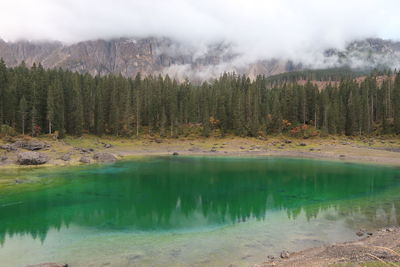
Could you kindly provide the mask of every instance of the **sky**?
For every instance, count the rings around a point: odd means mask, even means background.
[[[329,48],[343,48],[349,41],[370,37],[378,37],[388,39],[400,40],[400,1],[395,0],[222,0],[49,0],[0,0],[0,38],[7,41],[14,41],[22,39],[34,41],[55,40],[70,43],[93,39],[106,39],[122,37],[135,37],[164,36],[195,45],[223,41],[231,44],[239,51],[245,53],[250,57],[297,57],[306,56],[309,52]]]

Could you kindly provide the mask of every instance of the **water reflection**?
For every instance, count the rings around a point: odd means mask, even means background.
[[[166,158],[159,158],[141,162],[124,162],[96,168],[71,170],[52,174],[41,179],[60,179],[64,182],[54,187],[3,196],[0,200],[0,242],[4,243],[6,235],[27,234],[44,241],[49,228],[59,228],[72,224],[107,231],[168,231],[195,230],[201,227],[211,227],[242,222],[252,219],[263,220],[270,210],[286,210],[289,220],[295,220],[302,210],[306,213],[308,219],[316,218],[320,211],[334,207],[340,217],[361,213],[371,222],[378,221],[382,223],[397,223],[398,219],[397,211],[400,206],[400,198],[397,193],[400,188],[400,172],[396,169],[304,160],[274,159]]]

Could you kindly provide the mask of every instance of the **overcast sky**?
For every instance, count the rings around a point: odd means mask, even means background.
[[[90,39],[138,36],[165,36],[192,43],[205,43],[223,40],[234,44],[240,49],[251,55],[277,56],[284,55],[290,56],[309,51],[331,47],[342,48],[348,41],[368,37],[379,37],[400,40],[400,0],[228,0],[60,0],[0,0],[0,38],[9,41],[21,39],[36,40],[57,40],[70,43]]]

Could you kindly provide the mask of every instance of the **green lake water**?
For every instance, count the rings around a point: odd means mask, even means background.
[[[262,262],[270,255],[277,255],[282,249],[291,251],[338,242],[357,239],[355,233],[360,227],[372,230],[380,227],[398,225],[400,218],[400,169],[395,168],[298,159],[257,158],[185,157],[154,157],[133,161],[124,161],[109,165],[55,169],[19,170],[0,173],[0,179],[22,179],[28,177],[30,182],[7,186],[0,191],[0,265],[9,267],[46,262],[61,262],[76,266],[226,266],[233,264],[244,266]]]

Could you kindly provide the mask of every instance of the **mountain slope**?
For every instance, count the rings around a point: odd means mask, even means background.
[[[40,63],[46,68],[62,68],[83,73],[87,72],[93,75],[121,74],[127,77],[133,77],[139,72],[146,75],[151,74],[167,74],[182,79],[187,78],[195,80],[203,80],[214,77],[218,77],[222,72],[234,72],[248,75],[253,78],[260,74],[268,76],[311,68],[314,66],[281,59],[260,59],[255,62],[244,64],[240,54],[233,50],[230,44],[220,43],[195,47],[165,38],[120,38],[109,40],[97,40],[81,42],[75,44],[67,45],[57,42],[29,42],[25,41],[13,42],[5,42],[0,39],[0,58],[3,58],[8,66],[15,66],[24,61],[29,66],[35,63]],[[355,68],[391,67],[396,69],[400,64],[400,43],[378,39],[367,39],[350,43],[345,50],[328,49],[323,54],[323,62],[318,64],[328,67],[349,66]]]

